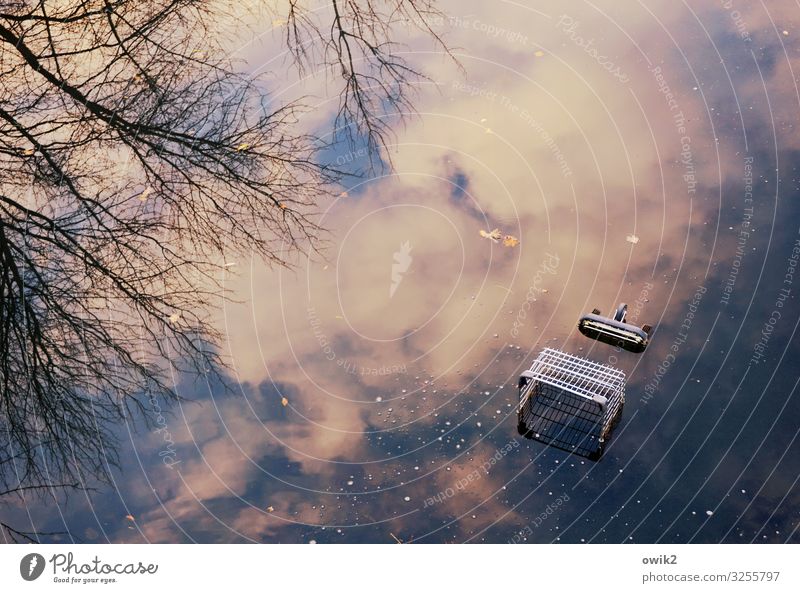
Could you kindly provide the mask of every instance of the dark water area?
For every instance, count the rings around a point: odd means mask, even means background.
[[[798,134],[800,22],[794,3],[689,6],[667,2],[576,4],[454,2],[442,8],[450,17],[443,23],[465,73],[411,38],[407,51],[430,70],[437,85],[420,86],[416,115],[399,127],[391,153],[394,170],[355,181],[320,210],[331,241],[325,256],[299,261],[295,271],[272,270],[255,258],[242,258],[224,281],[235,298],[219,303],[233,392],[198,378],[177,377],[178,392],[190,400],[174,406],[151,399],[152,430],[135,421],[119,430],[122,465],[109,486],[47,504],[34,501],[7,509],[10,519],[39,531],[66,532],[43,541],[112,542],[464,543],[687,543],[800,542],[800,349],[796,335],[800,321],[800,138]],[[624,369],[627,376],[625,412],[603,457],[597,463],[522,437],[517,433],[517,378],[546,346]],[[655,328],[645,353],[631,354],[588,339],[576,331],[579,317],[596,307],[606,314],[627,301],[630,322]],[[329,156],[334,164],[365,168],[365,153],[341,147]],[[256,44],[242,51],[256,66],[264,49]],[[262,46],[281,41],[267,31]],[[501,241],[482,236],[498,228]]]

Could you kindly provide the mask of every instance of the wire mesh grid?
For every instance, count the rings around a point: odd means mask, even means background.
[[[551,348],[545,348],[534,362],[530,371],[536,379],[567,389],[577,394],[592,398],[596,395],[601,395],[609,399],[615,394],[623,390],[625,378],[624,372],[616,368],[562,352]]]
[[[621,370],[553,349],[547,348],[537,357],[520,386],[519,428],[521,433],[529,437],[577,454],[592,458],[599,457],[615,423],[619,418],[624,400],[624,389],[625,375]]]

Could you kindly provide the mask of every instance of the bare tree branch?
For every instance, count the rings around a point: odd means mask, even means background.
[[[301,120],[307,109],[302,103],[274,104],[260,80],[242,75],[224,52],[224,31],[217,22],[235,17],[222,11],[225,4],[209,0],[76,0],[54,3],[18,0],[0,6],[0,445],[0,497],[22,492],[35,493],[57,484],[61,488],[86,488],[91,479],[103,479],[118,462],[114,428],[120,420],[148,416],[147,397],[177,398],[167,370],[222,377],[226,366],[216,347],[222,337],[210,322],[211,310],[226,296],[221,284],[229,257],[255,253],[274,266],[291,266],[298,253],[316,252],[325,244],[325,230],[316,222],[321,203],[335,194],[342,173],[320,161],[321,140],[302,131]],[[410,82],[425,77],[397,54],[392,29],[404,18],[442,41],[426,23],[435,12],[431,0],[331,0],[327,27],[294,0],[288,0],[287,45],[299,68],[311,67],[317,46],[323,66],[340,68],[343,85],[337,123],[352,141],[363,137],[376,155],[391,133],[386,114],[411,110]],[[2,526],[11,536],[26,539],[28,534]]]
[[[405,47],[391,40],[398,28],[422,30],[447,56],[452,57],[450,50],[432,24],[445,19],[433,0],[329,0],[331,20],[325,10],[311,10],[303,0],[288,0],[289,6],[286,31],[286,43],[296,63],[302,70],[323,63],[343,82],[335,128],[352,144],[363,139],[372,158],[392,139],[392,116],[402,116],[413,111],[415,82],[430,81],[429,77],[401,55]]]

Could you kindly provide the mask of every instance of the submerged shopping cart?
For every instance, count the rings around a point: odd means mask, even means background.
[[[547,347],[539,355],[528,370],[521,374],[519,384],[518,431],[524,436],[593,460],[599,459],[608,443],[614,427],[621,416],[624,403],[625,374],[622,370]]]

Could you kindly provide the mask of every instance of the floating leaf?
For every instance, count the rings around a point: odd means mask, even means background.
[[[134,522],[135,520],[134,516],[130,514],[129,514],[125,516],[125,520],[126,519],[131,522]]]
[[[541,57],[545,55],[543,51],[539,50],[538,50],[534,52],[534,56],[537,57]]]
[[[269,506],[266,508],[267,512],[271,513],[275,510],[273,506]]]
[[[281,403],[285,408],[287,406],[289,402],[287,398],[282,396]]]
[[[147,200],[148,196],[152,193],[152,189],[151,187],[147,187],[139,196],[139,200],[143,202]]]
[[[29,156],[30,156],[36,153],[34,149],[27,149],[25,150],[24,151],[24,155]]]
[[[626,241],[633,244],[637,244],[640,240],[638,236],[632,234],[626,236]]]
[[[503,242],[504,246],[509,247],[515,247],[518,243],[519,245],[519,240],[515,237],[511,235],[505,235]]]
[[[482,237],[489,239],[495,243],[498,243],[503,237],[502,233],[496,228],[491,231],[492,232],[487,232],[483,230],[480,230],[479,233]]]
[[[244,143],[239,144],[236,149],[236,150],[240,152],[248,150],[251,146],[249,143],[244,142]]]
[[[171,323],[175,323],[179,320],[181,315],[180,312],[175,312],[177,313],[174,313],[169,316],[169,320]]]

